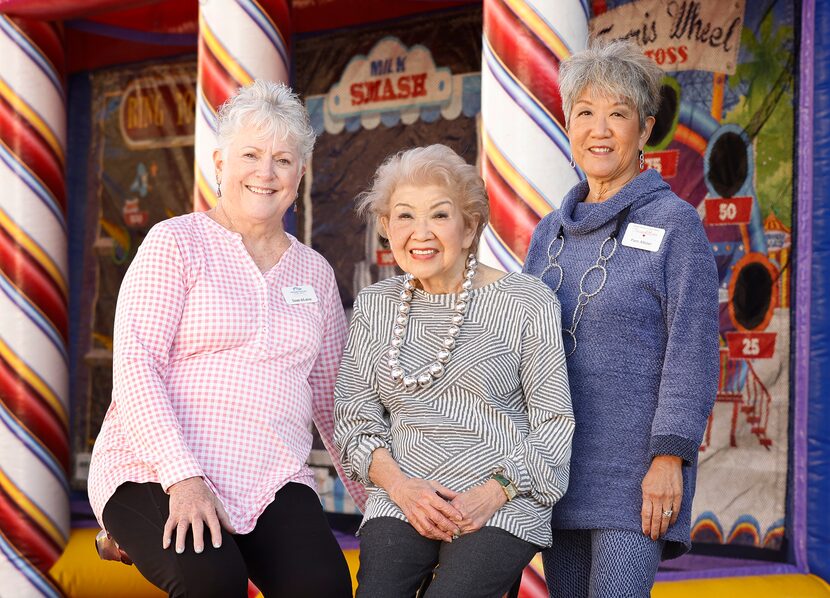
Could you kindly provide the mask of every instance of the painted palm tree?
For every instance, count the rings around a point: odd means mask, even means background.
[[[750,28],[743,28],[741,36],[742,47],[752,58],[739,64],[729,82],[730,87],[734,88],[742,82],[748,82],[746,97],[748,109],[753,115],[746,130],[750,137],[754,137],[769,117],[785,91],[792,92],[793,78],[794,55],[792,51],[793,29],[791,25],[782,25],[774,29],[774,11],[770,8],[762,20],[757,35]]]

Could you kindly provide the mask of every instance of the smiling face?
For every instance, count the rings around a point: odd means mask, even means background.
[[[459,207],[444,187],[436,185],[421,186],[399,185],[390,198],[388,215],[381,217],[381,223],[389,239],[391,248],[398,265],[405,271],[415,276],[428,293],[455,293],[460,287],[467,257],[475,236],[476,222],[466,222]]]
[[[646,119],[645,127],[641,130],[637,109],[618,98],[612,98],[592,93],[590,89],[585,89],[574,104],[570,115],[568,133],[574,162],[584,171],[590,183],[616,188],[625,184],[639,173],[639,152],[645,145],[654,124],[654,118],[650,116]]]
[[[251,127],[242,127],[235,136],[224,152],[217,150],[213,154],[218,179],[221,183],[223,206],[233,213],[236,222],[252,224],[272,221],[280,225],[285,213],[295,200],[299,183],[305,170],[296,145],[289,140],[282,140],[273,134],[264,135],[261,130]]]

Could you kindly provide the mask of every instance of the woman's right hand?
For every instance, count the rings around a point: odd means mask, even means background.
[[[184,552],[186,534],[189,527],[193,529],[193,549],[198,554],[204,550],[204,526],[209,528],[213,547],[220,548],[222,540],[221,528],[234,533],[227,514],[221,502],[210,489],[201,477],[192,477],[173,484],[168,488],[169,500],[169,516],[165,524],[163,534],[163,548],[167,549],[171,544],[171,539],[174,529],[176,534],[176,552],[180,554]]]
[[[459,523],[463,518],[461,512],[449,503],[459,494],[434,481],[415,478],[404,478],[387,489],[389,496],[398,506],[413,526],[422,536],[436,540],[451,542],[454,536],[460,534]]]

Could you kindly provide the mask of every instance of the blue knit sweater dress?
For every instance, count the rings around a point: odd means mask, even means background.
[[[716,396],[719,372],[718,274],[709,243],[696,209],[675,195],[656,171],[647,169],[605,202],[585,204],[589,184],[583,180],[568,192],[560,208],[544,218],[534,232],[524,270],[554,287],[559,279],[554,270],[541,275],[549,263],[548,248],[562,227],[565,243],[558,260],[565,274],[558,295],[562,308],[562,327],[570,329],[582,274],[596,261],[603,240],[614,230],[619,214],[631,206],[619,233],[617,251],[608,263],[606,287],[589,301],[576,331],[577,349],[566,359],[576,426],[573,442],[569,490],[553,508],[552,527],[556,529],[614,529],[641,532],[642,482],[654,455],[675,455],[683,458],[683,499],[678,521],[667,531],[663,558],[675,558],[690,549],[691,506],[695,488],[698,449]],[[656,252],[620,243],[632,222],[666,231]]]

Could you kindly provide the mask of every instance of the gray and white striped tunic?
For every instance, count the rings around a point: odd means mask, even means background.
[[[471,292],[468,310],[445,374],[428,388],[407,392],[390,380],[387,353],[404,277],[390,278],[362,290],[355,302],[349,337],[335,389],[335,438],[347,476],[366,484],[370,491],[363,522],[384,515],[406,521],[406,517],[383,489],[374,486],[367,476],[373,450],[382,447],[388,449],[406,476],[434,480],[460,493],[485,482],[499,468],[516,484],[520,495],[502,507],[487,523],[541,547],[551,545],[550,509],[567,488],[574,421],[562,342],[559,302],[549,288],[537,279],[515,272]],[[419,290],[414,293],[406,336],[399,358],[406,373],[416,375],[432,363],[449,326],[454,295],[432,295]]]

